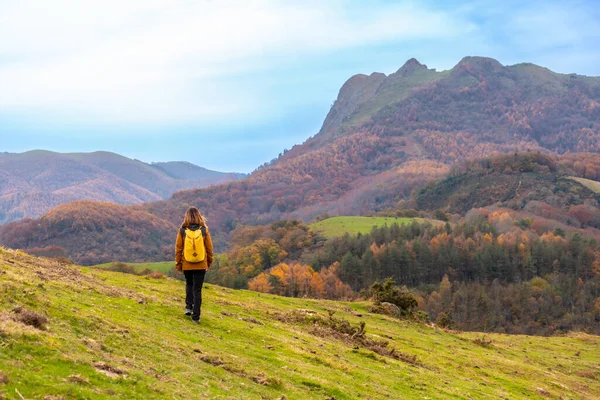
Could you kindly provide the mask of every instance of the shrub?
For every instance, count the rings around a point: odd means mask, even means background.
[[[386,280],[383,284],[377,281],[371,286],[370,290],[376,305],[380,305],[381,303],[386,302],[393,304],[400,308],[401,312],[406,313],[411,312],[413,308],[417,307],[418,303],[414,295],[405,288],[398,288],[395,284],[394,280],[391,277],[386,279]]]
[[[112,262],[106,269],[110,271],[131,274],[136,274],[136,270],[134,266],[121,262]]]
[[[422,310],[418,310],[415,312],[413,312],[412,316],[416,321],[424,323],[429,323],[430,321],[429,314],[426,312]]]
[[[454,324],[454,322],[449,314],[445,312],[441,312],[438,316],[436,320],[436,325],[442,328],[447,329],[445,328],[451,329]]]
[[[493,343],[493,340],[491,339],[486,338],[485,334],[481,337],[477,337],[472,341],[476,344],[483,347],[491,347]]]
[[[176,280],[184,281],[185,279],[184,275],[179,273],[174,266],[167,272],[167,276],[171,278],[178,279]]]
[[[165,277],[166,276],[162,273],[158,271],[153,271],[146,275],[150,278],[155,279],[164,279]]]
[[[435,210],[433,215],[435,219],[443,221],[449,221],[449,217],[447,213],[440,209],[436,210]]]

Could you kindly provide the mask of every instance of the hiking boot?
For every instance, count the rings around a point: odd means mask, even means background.
[[[193,311],[191,308],[186,308],[185,311],[185,315],[187,316],[191,316]]]
[[[199,324],[200,322],[199,318],[198,320],[192,319],[192,322],[196,324]]]

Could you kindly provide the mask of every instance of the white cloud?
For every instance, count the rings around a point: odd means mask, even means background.
[[[38,110],[58,115],[75,115],[124,122],[161,122],[193,120],[221,120],[233,115],[246,116],[260,114],[262,98],[252,87],[227,82],[228,77],[276,68],[289,57],[300,58],[336,50],[383,43],[460,36],[473,28],[466,20],[413,3],[380,3],[374,8],[369,1],[360,6],[356,2],[330,1],[151,0],[59,1],[14,0],[0,3],[0,108],[16,112]]]
[[[514,34],[515,41],[524,49],[535,51],[545,51],[549,49],[566,46],[571,48],[581,44],[588,40],[600,41],[600,22],[597,15],[593,15],[586,4],[576,1],[563,3],[540,3],[516,12],[510,23],[509,27]]]

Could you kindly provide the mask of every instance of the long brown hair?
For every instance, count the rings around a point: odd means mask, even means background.
[[[182,227],[188,227],[195,224],[197,225],[206,226],[206,220],[204,216],[200,212],[197,208],[192,206],[187,209],[185,215],[182,225]]]

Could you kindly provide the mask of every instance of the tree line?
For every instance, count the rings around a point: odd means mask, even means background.
[[[299,221],[280,221],[274,224],[260,227],[238,227],[232,235],[236,243],[232,250],[219,257],[214,267],[207,276],[208,281],[228,286],[288,296],[339,299],[355,298],[376,282],[391,278],[399,285],[409,288],[417,300],[418,306],[433,322],[443,317],[462,329],[534,334],[548,334],[558,330],[584,329],[600,333],[600,247],[596,240],[574,231],[566,232],[559,228],[539,234],[530,228],[531,222],[522,220],[509,210],[488,211],[475,209],[458,223],[438,222],[374,227],[370,233],[326,239],[315,233]]]

